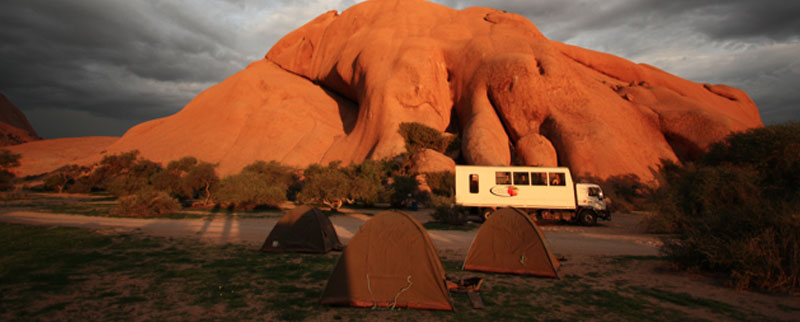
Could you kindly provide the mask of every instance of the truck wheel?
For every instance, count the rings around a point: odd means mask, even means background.
[[[578,221],[579,221],[581,225],[588,226],[593,226],[597,224],[597,215],[593,210],[589,209],[583,209],[578,215]]]
[[[481,219],[485,222],[491,216],[494,211],[493,209],[489,208],[484,208],[483,210],[482,208],[480,215]]]

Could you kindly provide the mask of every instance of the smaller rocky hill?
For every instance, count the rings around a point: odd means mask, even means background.
[[[41,140],[29,123],[25,115],[18,109],[0,92],[0,147],[20,144],[32,141]]]

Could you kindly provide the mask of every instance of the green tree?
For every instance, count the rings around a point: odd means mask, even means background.
[[[89,169],[73,164],[64,166],[56,170],[46,178],[44,185],[46,189],[55,191],[60,194],[70,185],[75,183],[82,173]]]
[[[350,193],[354,190],[353,179],[344,170],[339,168],[339,162],[332,162],[327,166],[323,166],[316,164],[309,166],[304,172],[305,179],[298,194],[298,200],[305,202],[317,202],[322,203],[330,207],[333,211],[337,211],[344,203],[353,203],[353,199]]]
[[[287,187],[293,184],[297,179],[293,173],[295,168],[283,165],[276,161],[271,161],[267,162],[260,160],[245,167],[242,171],[259,175],[262,178],[272,183],[281,184],[287,186]]]
[[[108,190],[110,184],[117,176],[134,172],[137,174],[155,172],[155,164],[148,161],[141,164],[137,165],[137,160],[139,160],[139,150],[134,150],[129,152],[113,155],[104,156],[87,178],[86,181],[93,189]]]
[[[13,153],[7,150],[0,150],[0,191],[4,191],[11,190],[13,187],[12,179],[16,176],[9,170],[20,165],[19,160],[22,155]]]
[[[275,208],[279,207],[281,203],[286,201],[286,193],[287,187],[281,183],[273,184],[256,175],[247,172],[243,172],[225,178],[220,181],[213,195],[215,202],[223,207],[238,210],[251,210],[257,207],[266,206]]]
[[[370,206],[380,202],[389,202],[390,199],[388,183],[388,179],[391,175],[394,167],[394,162],[386,160],[366,160],[359,164],[352,164],[343,170],[351,180],[351,184],[349,196],[353,200]]]
[[[199,162],[195,157],[185,157],[178,160],[171,161],[164,170],[155,174],[151,178],[151,182],[156,189],[167,192],[184,203],[196,198],[203,197],[203,204],[208,204],[212,198],[212,187],[220,181],[215,171],[216,165],[205,162]]]
[[[265,206],[276,208],[282,203],[287,201],[287,191],[294,182],[293,168],[286,166],[274,161],[267,162],[263,161],[257,161],[242,169],[239,174],[224,178],[216,185],[218,189],[211,189],[214,201],[223,206],[243,210],[251,210],[257,207]],[[208,182],[199,179],[210,177],[210,170],[207,166],[203,171],[196,167],[198,182]],[[201,172],[206,174],[204,177]]]
[[[212,198],[212,187],[220,181],[215,171],[216,165],[204,162],[201,162],[191,168],[183,179],[184,190],[191,191],[194,197],[203,196],[203,204],[207,205]]]

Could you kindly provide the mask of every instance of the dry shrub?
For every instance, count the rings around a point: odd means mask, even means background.
[[[139,190],[136,194],[123,197],[118,200],[118,205],[112,209],[112,214],[119,216],[134,217],[148,217],[164,215],[174,213],[181,209],[180,203],[165,192],[149,189]]]

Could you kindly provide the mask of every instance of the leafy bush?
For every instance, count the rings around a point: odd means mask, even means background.
[[[635,210],[640,210],[649,208],[649,199],[652,192],[652,188],[642,182],[638,176],[631,174],[626,175],[618,175],[609,177],[605,179],[589,176],[582,176],[578,178],[576,182],[589,183],[594,183],[600,185],[603,190],[604,194],[607,198],[608,208],[612,213],[617,212],[629,212]]]
[[[107,191],[117,197],[121,197],[131,195],[146,188],[150,188],[150,186],[147,178],[136,176],[132,174],[124,174],[115,176],[111,181],[111,182],[107,184]]]
[[[92,189],[91,185],[87,182],[86,177],[80,177],[76,179],[74,183],[70,184],[67,189],[67,192],[72,193],[88,193],[92,191]]]
[[[399,132],[404,139],[406,144],[405,146],[407,151],[412,154],[424,149],[431,149],[440,152],[444,152],[448,147],[454,138],[448,138],[444,136],[442,132],[417,122],[405,122],[400,124],[399,128]]]
[[[142,217],[147,217],[156,216],[174,213],[180,209],[180,205],[178,201],[170,196],[166,192],[149,189],[143,189],[132,195],[124,196],[118,200],[118,205],[113,208],[111,213],[119,216]]]
[[[10,190],[14,187],[12,181],[15,176],[9,169],[20,166],[19,160],[21,157],[21,155],[13,153],[7,150],[0,150],[0,191],[5,191]]]
[[[353,164],[344,170],[353,181],[351,189],[351,196],[355,201],[360,202],[366,205],[373,205],[380,202],[389,202],[390,198],[390,190],[386,183],[394,170],[397,163],[392,161],[386,160],[381,161],[373,160],[366,160],[360,164]]]
[[[660,227],[675,234],[673,238],[666,238],[662,250],[678,267],[699,269],[724,274],[739,288],[755,288],[773,291],[790,291],[800,289],[800,212],[800,187],[797,183],[800,178],[800,123],[790,123],[734,134],[709,148],[709,152],[699,156],[697,162],[681,166],[666,161],[659,172],[661,185],[653,195]]]
[[[455,192],[455,178],[453,173],[449,171],[443,171],[441,172],[425,173],[427,185],[431,188],[432,193],[439,196],[450,197],[454,196]]]
[[[391,187],[391,206],[397,208],[402,208],[407,200],[411,198],[419,197],[419,193],[418,184],[416,178],[412,176],[405,176],[397,175],[393,177],[393,181]]]
[[[56,170],[47,177],[44,184],[45,189],[61,193],[71,185],[74,185],[79,177],[83,172],[89,170],[74,164],[64,166]]]
[[[16,167],[20,166],[19,160],[22,156],[20,154],[12,153],[10,150],[0,149],[0,169],[7,170]]]
[[[466,224],[469,213],[465,207],[455,205],[453,197],[434,195],[431,197],[431,201],[435,210],[431,215],[435,221],[451,225],[458,225],[458,226]]]
[[[273,183],[258,175],[243,170],[241,173],[222,179],[216,187],[216,192],[213,193],[213,199],[220,206],[237,210],[251,210],[257,207],[270,207],[277,208],[282,203],[286,201],[286,194],[287,186],[281,183]]]
[[[12,190],[14,187],[13,180],[15,176],[12,172],[5,170],[0,170],[0,191],[5,191]]]

